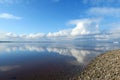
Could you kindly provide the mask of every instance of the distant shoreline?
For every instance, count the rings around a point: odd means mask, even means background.
[[[77,78],[76,80],[119,80],[120,78],[120,50],[112,50],[114,51],[110,51],[104,54],[102,54],[97,57],[93,60],[91,62],[81,74],[80,72],[80,74]]]

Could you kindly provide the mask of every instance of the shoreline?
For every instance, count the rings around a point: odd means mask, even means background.
[[[114,51],[110,51],[102,54],[98,56],[89,63],[91,64],[88,64],[88,65],[84,70],[83,72],[79,74],[79,77],[78,75],[76,79],[73,80],[119,80],[120,78],[120,50],[112,50]]]

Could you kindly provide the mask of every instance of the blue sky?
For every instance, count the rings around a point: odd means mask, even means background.
[[[95,34],[103,32],[115,32],[111,30],[118,30],[120,25],[119,20],[120,22],[120,0],[0,0],[0,33],[3,34],[3,33],[8,36],[18,37],[19,36],[23,36],[38,37],[45,36],[49,37],[68,36],[74,36],[90,34]]]
[[[70,1],[72,2],[69,2],[69,0],[37,0],[20,0],[20,2],[18,1],[18,3],[14,2],[17,0],[12,0],[13,2],[14,3],[10,3],[4,0],[6,2],[2,4],[1,3],[0,9],[0,13],[6,13],[21,17],[21,20],[12,20],[0,19],[1,22],[0,26],[5,26],[1,28],[2,30],[7,31],[18,33],[29,33],[34,32],[32,33],[41,32],[45,32],[45,33],[57,31],[68,27],[66,27],[66,22],[72,19],[75,19],[79,17],[80,13],[80,7],[76,6],[77,1],[73,0]],[[26,2],[29,1],[29,3]]]

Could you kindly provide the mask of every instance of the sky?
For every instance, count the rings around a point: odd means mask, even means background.
[[[56,38],[60,37],[69,38],[67,37],[75,38],[79,36],[85,37],[83,36],[88,35],[94,35],[91,37],[94,37],[98,39],[106,37],[109,39],[113,38],[119,38],[120,28],[120,0],[0,0],[0,39],[3,40],[8,40],[10,39],[15,40],[19,39],[23,40],[28,39],[38,39],[38,40],[42,38]]]

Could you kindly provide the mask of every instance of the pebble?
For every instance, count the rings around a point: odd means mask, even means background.
[[[87,66],[85,70],[81,73],[80,74],[75,80],[120,80],[120,50],[115,50],[108,52],[97,57]]]

